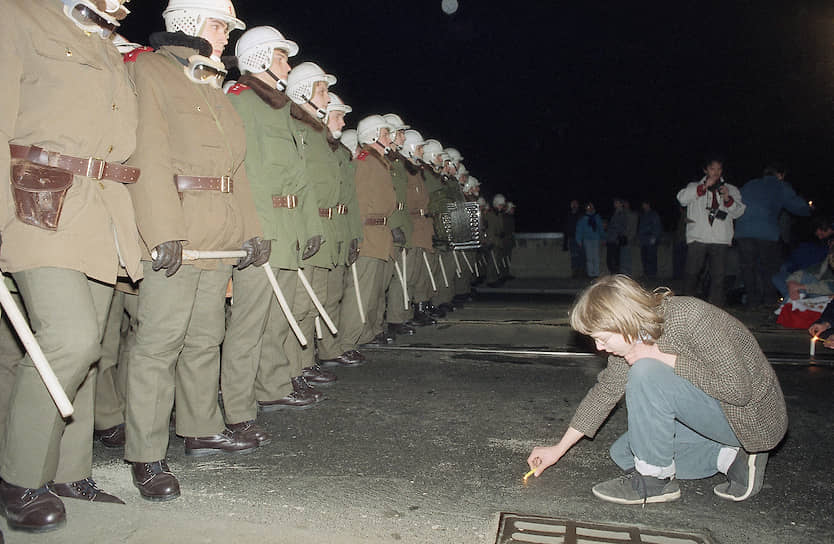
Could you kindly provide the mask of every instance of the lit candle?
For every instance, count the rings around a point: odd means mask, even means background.
[[[526,483],[529,477],[533,475],[535,473],[536,469],[532,469],[526,473],[523,478],[524,483]]]
[[[815,342],[819,339],[817,338],[819,337],[815,336],[811,338],[810,345],[810,356],[813,357],[815,356]]]

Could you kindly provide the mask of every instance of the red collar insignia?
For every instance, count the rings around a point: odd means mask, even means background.
[[[143,46],[135,49],[123,55],[123,61],[126,63],[135,62],[138,56],[142,53],[148,52],[152,52],[155,50],[151,47],[147,46]]]
[[[356,160],[363,161],[369,156],[369,152],[363,150],[358,153],[356,157]]]
[[[227,93],[228,94],[240,95],[241,92],[249,88],[247,85],[239,83],[235,83],[235,84],[228,88]]]

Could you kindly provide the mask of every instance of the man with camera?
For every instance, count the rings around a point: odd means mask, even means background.
[[[732,242],[734,233],[733,221],[744,213],[745,206],[742,202],[740,191],[734,185],[726,183],[723,178],[723,160],[712,158],[706,162],[703,178],[697,182],[692,182],[678,192],[677,198],[681,205],[687,208],[686,219],[687,258],[685,272],[684,294],[697,296],[697,289],[701,273],[709,264],[710,284],[708,301],[717,306],[724,303],[724,280],[726,265],[727,251]]]

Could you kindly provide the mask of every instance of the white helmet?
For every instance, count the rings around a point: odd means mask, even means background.
[[[433,139],[429,139],[424,141],[423,148],[423,161],[429,164],[435,165],[435,158],[440,157],[443,151],[442,145],[437,140]]]
[[[239,70],[254,73],[261,73],[269,70],[273,61],[273,51],[277,49],[286,51],[288,56],[292,57],[298,53],[299,47],[295,42],[288,40],[276,29],[270,26],[259,26],[246,31],[239,38],[235,47],[235,55],[238,60]]]
[[[357,126],[357,130],[358,140],[360,144],[368,144],[377,142],[380,136],[381,130],[384,128],[389,130],[390,133],[392,128],[381,115],[371,115],[360,120]]]
[[[423,145],[425,140],[417,130],[410,129],[405,131],[405,140],[402,149],[404,156],[409,159],[415,160],[419,158],[415,155],[417,147]]]
[[[462,190],[466,193],[471,193],[480,187],[480,183],[476,177],[470,175],[467,179],[463,186]]]
[[[493,207],[497,207],[506,205],[506,199],[503,194],[499,193],[495,195],[494,196],[492,202]]]
[[[457,149],[449,147],[443,150],[449,157],[449,158],[455,165],[457,167],[463,159],[461,153]]]
[[[469,172],[465,165],[461,163],[458,163],[457,170],[457,175],[460,177],[465,175],[468,176]]]
[[[352,112],[352,107],[345,104],[343,100],[337,95],[334,93],[330,92],[328,93],[330,100],[326,108],[328,115],[334,111],[340,111],[346,114]],[[327,118],[324,120],[327,121]]]
[[[487,208],[488,206],[486,201],[484,197],[479,197],[477,201],[479,207],[483,208]]]
[[[190,36],[198,36],[207,19],[212,18],[224,21],[228,26],[228,32],[237,29],[242,30],[246,28],[244,23],[236,17],[235,9],[230,0],[169,0],[168,6],[163,12],[167,32],[174,32],[181,31]]]
[[[298,104],[309,104],[315,108],[320,119],[324,119],[326,115],[326,110],[314,105],[311,101],[315,83],[319,81],[323,81],[327,83],[328,87],[336,83],[337,80],[335,76],[325,73],[317,64],[310,62],[304,62],[291,70],[287,80],[287,86],[286,93],[292,101]]]
[[[516,206],[512,201],[510,201],[506,203],[506,205],[507,211],[511,211],[515,210]]]
[[[393,131],[405,130],[410,128],[410,125],[406,125],[402,120],[400,116],[396,114],[390,113],[382,116],[391,127]]]
[[[355,157],[357,153],[358,143],[357,131],[354,129],[350,129],[343,131],[341,136],[340,141],[351,153]]]

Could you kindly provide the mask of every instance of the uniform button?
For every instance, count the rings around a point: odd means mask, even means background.
[[[114,103],[113,105],[112,103],[112,110],[114,111],[118,111],[120,109],[118,105]]]
[[[65,52],[66,54],[66,56],[71,57],[73,54],[71,50],[67,48]]]
[[[108,154],[112,152],[113,150],[113,145],[110,145],[108,148]]]
[[[202,110],[200,106],[196,106],[196,111],[201,112]]]

